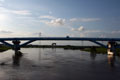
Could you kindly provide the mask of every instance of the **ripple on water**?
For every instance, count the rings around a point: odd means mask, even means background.
[[[108,63],[107,55],[98,54],[94,55],[91,55],[90,53],[78,50],[71,50],[55,49],[57,50],[49,49],[30,48],[22,48],[23,55],[18,61],[19,64],[18,65],[14,65],[12,56],[13,58],[14,53],[12,50],[8,50],[7,52],[0,53],[0,62],[5,62],[6,65],[0,65],[0,80],[89,80],[87,79],[96,80],[104,80],[108,79],[111,80],[116,79],[114,80],[119,80],[120,72],[120,58],[118,57],[116,57],[115,62],[115,67],[110,67],[110,65]]]

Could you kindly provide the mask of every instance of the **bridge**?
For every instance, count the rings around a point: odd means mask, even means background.
[[[89,41],[94,43],[100,46],[107,48],[111,50],[115,50],[115,48],[120,48],[120,46],[116,44],[117,40],[119,43],[120,39],[120,38],[92,38],[78,37],[72,37],[66,36],[68,37],[23,37],[9,38],[0,38],[0,42],[7,46],[11,47],[14,51],[15,49],[16,54],[18,50],[19,51],[21,47],[25,46],[35,41],[41,40],[42,41],[47,41],[51,40],[58,41]],[[98,42],[101,41],[107,41],[108,43],[108,45],[106,45],[102,43]],[[12,43],[6,42],[8,41],[12,41]],[[23,41],[27,41],[23,43],[20,42]]]

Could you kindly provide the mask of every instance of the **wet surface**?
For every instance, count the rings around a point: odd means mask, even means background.
[[[4,52],[0,53],[0,80],[108,80],[120,80],[120,58],[118,57],[114,57],[101,54],[90,53],[78,50],[72,50],[54,49],[48,49],[30,48],[24,48],[20,51],[23,53],[23,56],[17,57],[19,56],[15,56],[13,51],[11,50]]]

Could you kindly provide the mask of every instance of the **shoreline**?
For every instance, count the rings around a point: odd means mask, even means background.
[[[0,45],[0,52],[3,52],[8,50],[12,48],[2,45]]]
[[[107,49],[103,47],[97,46],[82,46],[68,45],[54,45],[56,46],[48,45],[28,45],[24,47],[21,48],[63,48],[65,50],[79,50],[88,52],[92,53],[103,54],[107,54]],[[12,48],[2,45],[0,45],[0,52],[3,52],[10,49]],[[116,55],[119,56],[120,56],[120,50],[118,47],[116,50]]]

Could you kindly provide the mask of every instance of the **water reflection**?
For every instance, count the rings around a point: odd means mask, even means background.
[[[105,79],[111,80],[116,79],[114,80],[119,80],[120,68],[120,63],[119,65],[120,58],[117,57],[117,55],[115,60],[115,56],[111,55],[108,55],[108,58],[106,55],[96,54],[96,52],[91,52],[89,55],[89,53],[77,50],[73,50],[55,49],[48,49],[28,48],[29,49],[25,48],[21,50],[24,54],[24,56],[20,55],[14,55],[12,59],[13,59],[13,62],[11,59],[12,54],[13,56],[13,51],[9,50],[9,52],[1,53],[0,55],[2,62],[8,58],[10,57],[10,60],[7,60],[7,66],[0,66],[0,80],[89,80],[87,79],[94,80],[107,80]],[[16,65],[11,68],[11,61],[12,61],[12,65]],[[112,68],[110,67],[110,70],[108,64],[109,62],[110,66],[113,66]],[[1,75],[3,71],[5,75]],[[96,59],[94,61],[90,60],[92,59]],[[114,63],[115,63],[115,67],[114,68]],[[108,63],[107,62],[105,61],[108,61]]]
[[[96,56],[96,48],[94,47],[92,47],[90,52],[90,56],[92,60],[95,60]]]
[[[110,54],[106,57],[108,57],[108,63],[111,67],[115,67],[114,62],[115,64],[115,56],[112,54]]]
[[[41,48],[39,48],[39,56],[38,60],[40,61],[41,59],[41,55],[42,51],[41,53]]]
[[[52,48],[52,51],[55,52],[56,52],[56,48]]]
[[[96,56],[96,53],[94,52],[90,52],[90,56],[92,60],[95,60]]]
[[[21,52],[20,51],[17,53],[14,54],[16,55],[13,55],[12,59],[13,57],[13,65],[15,66],[19,66],[20,64],[20,60],[22,56],[23,56]]]

